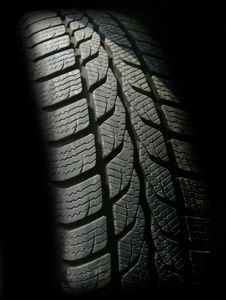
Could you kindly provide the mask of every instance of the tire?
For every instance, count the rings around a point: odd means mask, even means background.
[[[139,291],[144,289],[182,287],[208,283],[211,279],[211,269],[214,259],[214,233],[211,214],[211,204],[207,194],[203,172],[195,142],[196,138],[190,115],[177,93],[170,68],[155,40],[138,22],[124,15],[109,12],[68,10],[57,12],[44,11],[27,14],[21,22],[24,44],[33,90],[36,96],[48,153],[49,167],[56,207],[61,264],[60,273],[62,289],[71,294],[92,293],[96,291]]]

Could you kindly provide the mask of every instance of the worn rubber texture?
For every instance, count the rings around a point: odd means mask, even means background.
[[[214,254],[214,232],[211,219],[211,204],[208,198],[196,145],[194,131],[189,113],[177,94],[170,69],[157,43],[140,24],[126,16],[109,12],[68,10],[55,12],[36,12],[26,15],[22,21],[22,29],[32,82],[39,107],[48,147],[49,162],[55,201],[60,245],[62,287],[66,292],[78,294],[99,291],[115,290],[134,291],[150,288],[169,288],[202,284],[209,280]]]

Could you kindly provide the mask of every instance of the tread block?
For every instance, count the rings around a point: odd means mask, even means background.
[[[98,119],[103,116],[111,110],[115,105],[115,103],[117,95],[117,84],[116,79],[113,74],[111,70],[112,69],[108,69],[106,82],[104,83],[96,89],[94,90],[93,95],[95,106],[95,110],[97,118]]]
[[[203,244],[212,243],[214,242],[214,232],[213,225],[210,219],[196,217],[192,217],[188,216],[187,218],[186,216],[186,221],[188,230],[189,240],[193,243]]]
[[[110,282],[111,278],[111,257],[109,253],[105,254],[105,255],[90,262],[76,267],[70,266],[72,267],[64,267],[64,279],[63,288],[66,292],[76,294],[80,294],[85,292],[87,293],[106,286]]]
[[[143,55],[144,60],[149,69],[149,70],[151,74],[152,75],[156,74],[160,74],[168,77],[172,77],[172,76],[169,65],[164,61],[158,58],[149,56],[147,55]]]
[[[126,36],[120,33],[110,32],[108,30],[108,33],[104,27],[106,27],[102,25],[101,30],[103,30],[107,35],[107,39],[108,39],[112,42],[118,45],[123,46],[123,47],[132,49],[133,48],[132,44],[131,44]]]
[[[163,135],[160,130],[157,129],[144,123],[138,114],[136,110],[132,110],[131,116],[132,122],[137,134],[140,141],[145,148],[149,154],[164,161],[168,161],[169,160],[166,148],[165,141]]]
[[[31,60],[34,60],[48,54],[50,54],[53,52],[64,49],[70,46],[70,40],[68,35],[64,35],[50,40],[42,43],[35,46],[31,49],[28,49],[28,54]]]
[[[156,40],[152,38],[149,34],[136,31],[132,30],[128,30],[129,34],[131,35],[133,39],[139,41],[148,43],[152,44],[156,44]]]
[[[134,170],[132,176],[130,186],[128,191],[124,196],[113,205],[113,214],[114,222],[115,234],[118,234],[117,235],[123,231],[131,224],[136,221],[135,220],[138,212],[139,204],[139,199],[140,191],[139,180],[135,171]]]
[[[173,184],[173,180],[170,171],[166,168],[152,161],[148,155],[147,151],[146,150],[142,145],[139,150],[139,155],[142,166],[143,169],[146,177],[146,195],[149,202],[158,197],[166,198],[168,200],[174,202],[176,201],[175,192]]]
[[[108,180],[109,189],[110,193],[110,198],[113,198],[115,196],[126,187],[130,183],[133,170],[133,165],[134,153],[133,146],[131,140],[127,131],[126,131],[123,144],[123,148],[121,152],[107,164],[106,168]]]
[[[181,177],[176,179],[178,182],[180,186],[182,193],[185,205],[185,207],[191,210],[196,211],[200,211],[204,212],[206,211],[210,211],[211,207],[211,204],[209,199],[207,193],[206,187],[203,181],[193,180],[186,178]]]
[[[161,231],[161,229],[154,218],[152,218],[151,228],[152,232],[153,240],[156,248],[156,252],[161,258],[163,264],[167,266],[175,269],[175,272],[179,271],[183,271],[184,265],[183,251],[182,250],[181,245],[177,242],[165,236]]]
[[[91,39],[85,42],[81,43],[79,47],[80,49],[82,59],[85,60],[98,53],[100,46],[100,36],[95,32],[93,32]]]
[[[160,123],[160,120],[158,116],[158,115],[154,102],[152,98],[146,95],[131,89],[130,99],[129,99],[131,106],[131,112],[136,111],[140,118],[144,120],[149,121],[157,125],[161,124]]]
[[[88,18],[86,16],[82,16],[79,20],[70,21],[69,28],[69,32],[71,36],[74,32],[74,31],[85,28],[88,24]]]
[[[176,209],[160,201],[157,197],[150,199],[149,197],[149,203],[153,217],[156,221],[161,229],[162,230],[168,233],[170,233],[177,237],[180,232],[180,225]]]
[[[49,155],[50,163],[51,168],[50,169],[51,174],[55,181],[60,181],[64,180],[69,179],[83,173],[88,170],[93,168],[96,164],[96,153],[94,135],[90,134],[82,138],[64,146],[57,148],[53,146]]]
[[[180,140],[172,139],[167,143],[169,143],[173,151],[174,156],[176,161],[177,167],[182,170],[197,173],[203,172],[202,171],[200,164],[200,159],[196,150],[196,148],[194,144]]]
[[[74,50],[72,49],[68,49],[44,58],[38,61],[33,63],[32,68],[33,80],[41,79],[58,72],[66,69],[71,66],[75,65],[75,57]]]
[[[121,283],[122,281],[122,287],[125,291],[130,290],[130,291],[134,290],[141,289],[145,282],[148,275],[148,267],[149,257],[148,259],[149,254],[148,247],[146,243],[147,242],[144,242],[141,251],[140,256],[138,261],[128,272],[123,275],[122,276]]]
[[[61,11],[61,13],[64,17],[65,20],[64,21],[66,26],[68,27],[69,23],[71,23],[71,22],[80,20],[84,15],[83,13],[74,9],[70,10],[65,10]]]
[[[176,210],[172,207],[162,202],[160,198],[165,198],[170,201],[175,202],[176,198],[172,178],[169,170],[153,162],[149,157],[145,148],[142,145],[139,150],[140,161],[145,174],[146,180],[145,187],[146,185],[146,196],[151,210],[152,218],[151,230],[153,239],[156,249],[155,265],[160,279],[160,283],[164,286],[175,286],[180,285],[183,281],[182,276],[176,273],[181,270],[183,270],[183,253],[180,244],[168,238],[163,234],[162,230],[174,236],[178,235],[180,231],[180,226]],[[175,268],[175,272],[168,268]]]
[[[64,35],[66,32],[65,27],[64,25],[60,25],[58,26],[46,29],[44,31],[40,31],[35,33],[29,38],[25,41],[25,43],[26,47],[31,48],[35,46],[36,45],[51,39],[54,38]]]
[[[131,67],[132,66],[128,66],[128,63],[136,66],[135,69],[141,65],[135,53],[132,49],[128,48],[128,42],[126,47],[121,45],[119,45],[111,39],[110,35],[108,34],[105,39],[105,42],[108,47],[113,54],[113,60],[116,66],[120,71],[122,74],[122,70],[125,72],[132,74],[130,73],[134,72],[130,69]]]
[[[103,157],[105,157],[108,155],[120,145],[123,141],[125,133],[126,122],[125,117],[125,110],[123,106],[119,97],[117,97],[114,114],[110,117],[104,122],[101,125],[99,129],[101,140],[103,153]]]
[[[86,41],[86,40],[91,38],[94,31],[93,29],[93,25],[90,23],[88,23],[86,28],[80,29],[74,32],[73,37],[74,39],[73,40],[76,45],[78,44],[76,43],[81,43],[82,41]]]
[[[127,31],[129,30],[137,32],[144,34],[148,34],[148,31],[138,22],[132,18],[128,18],[127,16],[118,17],[118,13],[116,17],[116,18],[120,20],[120,22]],[[150,40],[152,39],[150,36]]]
[[[46,11],[35,11],[28,13],[23,17],[22,24],[21,24],[24,29],[32,25],[33,24],[43,20],[50,19],[57,16],[57,14],[56,12]]]
[[[45,81],[46,82],[35,83],[34,89],[37,90],[37,94],[39,91],[41,106],[43,107],[47,107],[67,100],[74,96],[79,95],[82,91],[82,87],[80,71],[77,69],[72,71],[71,71],[61,75],[55,77],[55,78]]]
[[[57,26],[62,25],[62,21],[60,17],[54,17],[52,18],[51,18],[39,21],[32,24],[25,30],[23,34],[24,34],[25,38],[29,38],[32,35],[38,32],[39,31],[43,31],[44,34],[44,30]]]
[[[117,34],[123,36],[125,36],[125,34],[122,30],[116,23],[112,24],[111,24],[104,22],[105,23],[100,22],[99,27],[100,32],[101,32],[105,35],[107,35],[111,33],[113,34]]]
[[[151,91],[144,74],[140,67],[140,63],[134,51],[133,50],[117,44],[113,42],[109,36],[109,33],[104,32],[101,28],[103,34],[106,34],[105,42],[107,46],[113,55],[113,61],[117,69],[121,76],[121,80],[123,89],[128,99],[130,99],[130,95],[134,93],[133,87],[142,90],[146,92],[150,92]]]
[[[43,117],[43,122],[47,132],[47,140],[52,141],[60,140],[61,139],[77,133],[82,130],[88,127],[89,123],[89,116],[87,100],[85,99],[81,99],[76,102],[54,111],[49,112],[45,112],[44,119]]]
[[[125,30],[126,28],[127,32],[129,30],[139,33],[149,34],[148,33],[148,31],[142,26],[140,22],[139,22],[133,18],[129,16],[122,13],[118,13],[110,12],[110,15],[114,17],[114,18],[118,20]],[[151,40],[151,37],[150,38]]]
[[[112,19],[106,12],[102,11],[94,10],[91,9],[86,11],[88,14],[90,18],[92,18],[95,23],[96,24],[100,26],[100,25],[105,24],[115,25],[118,26],[118,25],[115,20]]]
[[[153,45],[145,42],[137,41],[135,43],[139,50],[142,55],[148,55],[163,59],[164,57],[164,55],[160,48],[157,45]]]
[[[61,228],[59,231],[59,235],[61,250],[61,254],[64,260],[73,261],[78,260],[89,255],[97,252],[105,247],[107,243],[107,229],[106,218],[104,216],[96,220],[78,228],[69,230],[63,229]]]
[[[151,92],[151,90],[149,86],[142,70],[132,66],[128,65],[124,62],[121,62],[121,65],[119,69],[122,75],[122,79],[121,79],[124,92],[127,97],[128,101],[134,97],[134,89],[138,89],[140,94],[144,92]]]
[[[87,73],[88,81],[89,88],[91,88],[93,85],[106,77],[108,69],[108,56],[106,52],[103,47],[100,47],[99,53],[98,57],[95,58],[90,61],[86,64],[86,69]]]
[[[153,84],[153,86],[154,90],[159,98],[166,101],[180,103],[176,93],[174,84],[170,81],[157,76],[153,76],[151,77]]]
[[[194,132],[190,116],[187,112],[181,109],[180,109],[165,105],[162,105],[162,110],[164,114],[169,130],[171,130],[173,132],[180,134],[190,135],[194,135]]]
[[[134,227],[123,237],[118,241],[118,245],[119,265],[119,271],[122,271],[129,266],[135,262],[133,261],[139,260],[139,259],[144,241],[143,242],[144,238],[145,222],[143,212],[141,208],[141,206],[139,206],[135,223]]]
[[[164,263],[164,261],[158,253],[157,253],[155,257],[155,261],[156,269],[157,269],[160,282],[159,285],[164,288],[175,288],[179,287],[183,284],[184,280],[184,278],[179,274],[169,269]]]
[[[80,183],[67,188],[55,188],[54,196],[56,200],[56,216],[59,223],[65,224],[69,224],[83,219],[90,215],[94,214],[99,211],[102,207],[102,193],[101,180],[100,175],[96,175],[88,179],[87,179]]]

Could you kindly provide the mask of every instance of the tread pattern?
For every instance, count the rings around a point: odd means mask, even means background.
[[[81,78],[80,71],[77,69],[74,70],[69,72],[67,72],[52,79],[39,83],[35,83],[35,85],[34,90],[39,91],[41,104],[42,107],[46,107],[51,106],[55,104],[60,103],[80,94],[82,90]]]
[[[22,18],[21,23],[21,27],[24,29],[26,29],[32,25],[36,23],[36,25],[39,21],[46,20],[50,19],[57,16],[57,14],[56,12],[48,11],[35,11],[33,12],[28,13]]]
[[[44,115],[43,122],[44,125],[47,130],[47,139],[50,141],[55,141],[66,137],[76,133],[86,128],[89,124],[89,118],[87,100],[85,99],[81,99],[76,102],[54,111],[48,112]]]
[[[131,36],[132,36],[135,41],[148,42],[146,43],[154,44],[156,43],[154,39],[148,34],[144,32],[140,32],[138,29],[138,31],[133,28],[128,28],[128,31]]]
[[[31,36],[32,35],[40,31],[41,31],[60,25],[62,25],[62,21],[60,17],[56,17],[48,18],[46,15],[46,19],[42,20],[40,20],[32,24],[28,27],[26,31],[23,32],[25,38],[30,38]]]
[[[76,293],[84,293],[84,291],[89,292],[103,287],[109,283],[111,279],[111,263],[110,254],[108,253],[103,256],[83,265],[75,267],[70,266],[65,268],[65,272],[67,280],[63,285],[64,288],[68,293],[76,291]]]
[[[50,28],[44,31],[38,31],[32,35],[30,39],[28,39],[26,43],[26,47],[31,48],[41,43],[56,37],[64,35],[66,31],[65,32],[65,27],[62,25],[57,26],[52,28]]]
[[[181,191],[182,191],[184,203],[186,208],[192,211],[196,211],[207,212],[211,210],[211,204],[206,191],[206,187],[204,182],[203,181],[193,180],[187,178],[179,177],[181,178],[177,178],[177,180],[180,186]]]
[[[200,218],[188,216],[186,219],[188,228],[189,228],[189,240],[193,243],[205,244],[208,243],[210,244],[213,243],[214,239],[214,235],[213,226],[208,218]]]
[[[101,80],[105,78],[108,70],[108,57],[106,51],[102,48],[104,47],[100,47],[99,53],[98,57],[94,58],[91,62],[90,60],[86,65],[87,75],[88,79],[89,87],[90,88],[96,83]]]
[[[80,43],[87,40],[91,38],[94,31],[93,29],[93,25],[90,23],[89,22],[86,28],[75,31],[73,35],[74,39],[74,43]],[[71,28],[71,22],[69,25],[69,28]]]
[[[176,93],[174,84],[170,81],[164,78],[162,78],[158,76],[152,76],[153,88],[153,89],[156,93],[156,96],[159,98],[168,102],[173,102],[180,103],[180,101]]]
[[[154,57],[164,59],[164,55],[160,48],[155,45],[153,45],[143,42],[139,41],[135,41],[136,44],[139,49],[141,49],[141,53],[146,55],[150,55],[151,52]]]
[[[81,55],[83,60],[85,60],[94,55],[98,54],[98,53],[100,46],[100,39],[99,35],[95,32],[93,32],[91,39],[81,44],[80,47]]]
[[[141,163],[142,161],[144,165],[144,172],[146,176],[146,189],[147,199],[164,198],[173,203],[174,202],[176,201],[175,192],[171,173],[170,173],[169,169],[166,168],[156,163],[152,160],[150,158],[147,152],[143,146],[139,150],[141,159]]]
[[[94,138],[93,134],[89,134],[89,135],[74,142],[66,145],[59,148],[52,148],[49,156],[51,167],[51,175],[54,180],[59,181],[65,180],[79,175],[90,169],[94,167],[96,163],[96,152]]]
[[[120,239],[118,243],[119,263],[119,271],[123,271],[123,270],[131,265],[139,258],[143,243],[144,233],[145,225],[144,227],[144,222],[145,222],[143,213],[141,207],[139,207],[137,212],[134,226],[124,237]]]
[[[62,262],[62,286],[66,292],[76,294],[103,289],[141,290],[149,281],[152,266],[156,270],[157,286],[173,287],[182,285],[187,277],[197,283],[203,280],[207,264],[212,264],[214,233],[210,214],[211,204],[207,196],[205,184],[197,175],[201,178],[202,172],[196,147],[192,140],[194,133],[190,116],[183,105],[172,81],[172,73],[156,40],[136,21],[124,15],[109,12],[65,10],[58,13],[50,12],[37,12],[29,14],[22,20],[22,28],[31,68],[33,84],[41,110],[44,130],[48,146],[50,170],[53,185]]]
[[[131,110],[134,114],[138,114],[139,116],[138,120],[139,119],[143,120],[143,122],[148,121],[149,121],[156,125],[160,125],[160,122],[154,102],[150,97],[143,94],[135,91],[134,89],[131,94],[131,98],[130,102],[132,107],[131,106]],[[145,125],[146,124],[142,125],[145,126]]]
[[[135,110],[133,110],[132,113],[132,121],[135,129],[142,142],[143,145],[146,149],[149,154],[164,161],[168,161],[168,156],[163,135],[160,130],[145,124]]]
[[[104,122],[102,124],[100,127],[100,133],[102,144],[103,152],[103,156],[105,157],[118,147],[122,143],[124,139],[126,123],[125,118],[125,111],[121,102],[119,98],[117,98],[115,105],[115,109],[114,114],[110,117]]]
[[[161,233],[161,228],[153,218],[152,224],[153,230],[153,237],[156,242],[156,246],[159,248],[158,254],[161,258],[163,262],[163,264],[171,267],[175,269],[175,273],[177,271],[182,271],[183,269],[183,255],[182,250],[179,243],[173,240],[168,238],[164,238],[162,234]]]
[[[67,230],[62,228],[59,233],[61,244],[62,252],[62,256],[64,260],[73,261],[78,260],[91,254],[95,253],[99,251],[106,246],[107,242],[106,221],[106,217],[102,217],[86,225],[82,226],[77,229]]]
[[[75,65],[75,58],[73,49],[69,49],[52,55],[52,56],[44,58],[34,63],[32,71],[34,80],[41,79],[48,76],[58,72],[66,69],[71,66]]]
[[[72,10],[62,10],[61,13],[62,18],[63,16],[64,22],[67,28],[69,27],[70,22],[77,21],[79,20],[83,17],[83,13],[78,11],[74,9],[70,9]]]
[[[124,290],[128,290],[132,291],[135,290],[135,291],[145,284],[146,278],[147,280],[148,273],[147,268],[148,270],[148,247],[146,243],[144,242],[140,251],[140,255],[138,260],[135,265],[131,267],[130,271],[125,273],[122,277],[122,285]]]
[[[70,43],[70,40],[68,36],[66,35],[65,35],[47,41],[37,45],[32,48],[32,51],[31,49],[27,50],[29,51],[28,55],[29,55],[31,60],[34,60],[41,57],[59,50],[61,50],[69,47]]]
[[[164,261],[159,253],[156,253],[155,260],[156,267],[158,270],[158,272],[161,284],[161,287],[169,288],[174,288],[179,286],[183,284],[184,281],[182,276],[173,270],[171,269],[169,269],[169,267]]]
[[[57,219],[58,222],[64,224],[69,224],[83,219],[99,211],[102,207],[102,199],[101,180],[100,175],[96,175],[85,180],[81,183],[74,185],[64,189],[60,188],[55,189],[55,192]]]
[[[173,132],[180,134],[183,134],[187,136],[193,136],[194,134],[193,126],[192,125],[191,118],[187,112],[181,109],[180,109],[165,105],[163,105],[162,108],[167,124],[168,128]]]
[[[147,30],[137,21],[129,16],[122,14],[118,13],[117,16],[117,17],[124,26],[129,30],[130,30],[141,33],[148,34],[149,34]],[[156,44],[156,40],[155,42],[153,38],[153,43]],[[150,38],[149,39],[150,41]]]
[[[143,55],[144,60],[147,65],[149,69],[152,74],[160,74],[167,77],[172,77],[172,75],[169,67],[166,63],[166,62],[158,58],[146,55]]]
[[[88,18],[84,16],[83,15],[80,19],[79,17],[79,20],[75,20],[70,22],[69,29],[70,35],[71,35],[76,31],[80,29],[86,28],[86,27],[88,23]]]
[[[115,78],[111,70],[109,69],[107,73],[107,77],[106,82],[94,90],[93,94],[95,105],[95,109],[97,118],[99,118],[103,116],[107,113],[113,108],[114,108],[117,95],[117,83]]]
[[[110,199],[114,197],[126,187],[130,182],[133,170],[133,147],[127,131],[125,135],[122,151],[108,163],[106,167],[107,169],[108,182],[110,195]]]
[[[189,143],[184,141],[180,141],[175,139],[173,139],[169,142],[173,150],[175,158],[178,168],[179,168],[186,171],[190,171],[195,173],[199,173],[203,171],[202,170],[200,166],[200,160],[195,148],[194,144]]]
[[[134,126],[134,131],[140,141],[138,145],[140,149],[140,161],[147,180],[146,185],[146,196],[150,206],[155,222],[151,229],[156,249],[156,265],[159,276],[163,285],[168,285],[167,281],[177,286],[183,282],[182,276],[178,272],[178,268],[180,271],[184,269],[183,251],[180,242],[174,242],[175,237],[179,234],[180,222],[176,208],[171,207],[170,202],[175,203],[177,201],[174,185],[174,179],[170,169],[161,165],[164,160],[168,156],[153,155],[153,151],[151,152],[145,144],[146,138],[142,136],[145,131],[140,124],[144,123],[144,119],[141,118],[142,113],[138,113],[136,104],[131,105],[132,94],[134,89],[141,94],[145,94],[150,91],[144,84],[140,85],[134,85],[134,80],[136,83],[136,68],[139,73],[139,84],[144,76],[139,68],[139,64],[135,67],[136,62],[130,70],[133,71],[133,77],[131,81],[130,74],[125,71],[129,63],[118,58],[116,48],[112,41],[108,41],[108,34],[105,41],[112,52],[114,64],[121,77],[122,87],[129,105],[130,103],[131,121]],[[173,84],[170,79],[165,79],[165,77],[171,78],[172,75],[167,64],[155,55],[144,55],[140,48],[143,45],[136,41],[146,42],[151,45],[155,45],[152,39],[150,39],[146,33],[142,33],[126,28],[120,19],[119,23],[128,35],[130,40],[135,39],[134,44],[143,62],[151,76],[150,85],[157,100],[180,103]],[[169,144],[175,144],[171,148],[178,168],[194,173],[200,172],[199,159],[196,153],[195,147],[191,144],[180,140],[169,140]],[[176,130],[176,124],[180,123],[178,112],[175,108],[174,113],[175,120],[172,120],[172,112],[168,119],[168,125],[171,131]],[[161,255],[162,247],[161,239],[169,245],[173,242],[177,245],[171,250],[166,246],[167,256]],[[186,135],[187,127],[191,127],[189,123],[180,124],[181,132]],[[167,262],[168,250],[172,258],[172,264],[169,271]],[[156,115],[163,119],[164,115],[164,105],[160,112]],[[163,151],[168,152],[164,139],[161,147]],[[160,165],[152,161],[152,155],[156,157],[159,161]],[[161,214],[166,210],[166,216],[170,219],[166,220]],[[157,225],[162,231],[158,231],[158,235],[155,235]],[[148,146],[152,144],[156,150],[156,145],[153,145],[153,140],[151,140]],[[175,263],[180,261],[180,269]],[[149,127],[146,121],[144,129]],[[156,171],[159,176],[156,181]],[[172,239],[169,239],[168,235],[172,235]],[[167,201],[168,205],[161,201]],[[100,30],[104,27],[102,23]],[[116,19],[119,17],[113,14]],[[167,231],[167,236],[163,233]],[[152,102],[151,97],[148,101]],[[165,281],[164,277],[169,278]],[[167,221],[167,224],[163,220]]]
[[[139,203],[139,195],[140,190],[139,183],[137,179],[137,175],[134,170],[131,179],[130,186],[128,192],[119,200],[113,205],[113,211],[115,228],[115,232],[117,235],[122,232],[132,223],[133,223],[136,218],[136,216],[138,211]]]

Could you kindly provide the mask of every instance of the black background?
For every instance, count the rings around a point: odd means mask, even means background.
[[[147,1],[141,0],[131,3],[116,1],[110,3],[105,1],[95,1],[83,3],[77,7],[76,1],[56,1],[23,1],[16,4],[8,3],[1,13],[2,19],[0,39],[1,43],[1,121],[1,148],[3,152],[1,159],[2,188],[0,210],[1,215],[0,266],[0,275],[2,279],[3,297],[7,299],[21,296],[32,299],[38,297],[60,298],[61,294],[57,290],[54,224],[54,219],[52,213],[45,156],[42,140],[39,129],[36,125],[37,119],[25,78],[24,65],[19,48],[17,34],[19,18],[25,13],[34,9],[51,8],[85,8],[108,9],[124,12],[135,17],[151,30],[166,54],[173,69],[180,92],[192,112],[194,122],[198,136],[201,155],[210,194],[214,202],[214,215],[217,231],[217,269],[215,278],[211,289],[216,292],[225,287],[226,283],[224,272],[225,268],[225,202],[226,177],[225,172],[225,112],[224,77],[221,72],[224,68],[224,58],[222,54],[224,38],[220,32],[223,27],[223,7],[218,7],[216,2],[209,4],[200,2],[200,6],[190,1]]]

